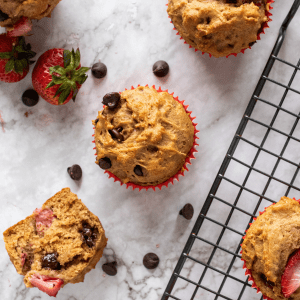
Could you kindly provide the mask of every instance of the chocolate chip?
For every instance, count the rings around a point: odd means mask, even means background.
[[[106,76],[107,72],[107,68],[105,64],[98,62],[99,63],[95,63],[92,67],[91,72],[92,70],[92,75],[96,78],[101,79],[99,78],[104,78]]]
[[[96,121],[94,121],[96,126],[97,122],[98,124],[99,119],[98,118],[94,120]]]
[[[194,212],[193,206],[192,205],[188,203],[189,204],[187,204],[180,210],[179,214],[181,215],[188,220],[192,219]]]
[[[61,266],[57,259],[58,257],[58,253],[56,252],[54,253],[50,253],[45,255],[42,259],[42,268],[49,268],[53,270],[60,270],[61,268]]]
[[[159,257],[154,253],[149,253],[144,256],[143,261],[144,266],[148,269],[153,269],[157,267],[159,263]]]
[[[163,77],[167,75],[169,71],[169,66],[167,62],[160,60],[161,61],[157,61],[153,66],[153,73],[158,77]]]
[[[121,97],[119,93],[115,92],[111,93],[109,93],[104,96],[103,99],[102,103],[107,106],[111,109],[115,109],[118,105],[120,101]]]
[[[134,168],[134,173],[138,176],[143,176],[143,174],[142,167],[140,165],[136,165]]]
[[[106,263],[102,265],[102,269],[107,275],[111,276],[115,276],[117,273],[117,269],[116,267],[117,263],[115,260],[114,262]]]
[[[34,258],[34,254],[30,252],[25,254],[27,255],[26,256],[24,264],[22,268],[22,272],[26,272],[26,273],[30,271],[31,270],[31,266],[33,262]]]
[[[157,147],[153,145],[148,145],[147,147],[147,151],[151,152],[152,153],[157,152],[159,150],[158,147]]]
[[[249,42],[249,47],[251,47],[257,42],[255,41],[250,43]]]
[[[95,245],[95,241],[97,238],[98,229],[95,227],[92,228],[89,224],[85,222],[85,223],[82,224],[83,227],[81,231],[80,231],[82,238],[82,240],[86,243],[89,248],[93,247]]]
[[[122,134],[116,129],[111,129],[113,130],[109,130],[109,132],[113,139],[117,139],[119,141],[124,141],[124,138]]]
[[[109,158],[105,157],[103,159],[102,157],[99,161],[99,164],[100,168],[106,170],[106,169],[110,169],[112,165],[111,162],[111,160]]]
[[[38,94],[35,90],[31,89],[29,89],[25,91],[22,96],[22,100],[23,104],[30,107],[34,106],[38,103],[39,99],[39,95]]]
[[[73,180],[80,180],[82,177],[82,170],[80,166],[76,164],[72,166],[67,169],[68,172],[70,176]]]
[[[226,0],[226,3],[230,3],[237,4],[237,0]]]
[[[271,288],[272,290],[275,285],[276,284],[270,281],[266,279],[268,278],[263,274],[260,275],[260,276],[265,285],[270,288]]]
[[[9,17],[9,16],[0,10],[0,22],[2,22],[8,19]]]

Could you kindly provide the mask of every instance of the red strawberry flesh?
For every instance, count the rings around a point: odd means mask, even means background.
[[[30,283],[35,287],[36,287],[43,292],[47,293],[50,296],[56,297],[57,294],[64,282],[62,279],[50,277],[50,276],[41,275],[37,273],[34,273],[30,279]]]
[[[38,233],[38,234],[43,235],[43,234],[51,225],[55,217],[52,210],[48,209],[43,209],[39,208],[41,209],[36,209],[34,212],[36,223],[36,229]]]
[[[288,298],[299,288],[300,284],[300,248],[297,252],[290,257],[287,264],[281,279],[282,292],[284,296],[284,297]]]
[[[23,17],[13,25],[13,29],[8,31],[7,32],[7,36],[12,37],[24,36],[25,35],[29,33],[32,29],[32,24],[31,20],[26,17]]]

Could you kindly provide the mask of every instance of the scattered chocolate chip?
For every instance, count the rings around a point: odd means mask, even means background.
[[[148,269],[153,269],[157,267],[159,263],[159,257],[154,253],[149,253],[144,256],[143,261],[144,266]]]
[[[106,170],[106,169],[110,169],[112,165],[111,162],[111,160],[109,158],[105,157],[103,159],[102,157],[99,161],[99,164],[100,168]]]
[[[72,179],[75,180],[80,180],[82,177],[82,170],[80,166],[76,164],[72,166],[68,168],[67,167],[67,171]]]
[[[2,22],[8,19],[9,17],[9,16],[0,10],[0,22]]]
[[[260,275],[260,276],[266,286],[272,289],[273,289],[273,288],[275,285],[276,284],[270,281],[266,279],[268,278],[263,274]]]
[[[119,141],[124,141],[124,138],[122,134],[116,129],[111,129],[113,130],[109,130],[109,132],[113,139],[117,139]]]
[[[91,72],[92,70],[92,75],[96,78],[101,79],[99,78],[104,78],[106,76],[107,72],[107,68],[105,64],[98,62],[99,63],[95,63],[92,67]]]
[[[136,165],[134,168],[134,173],[138,176],[143,176],[143,174],[142,167],[140,165]]]
[[[34,106],[38,103],[39,99],[39,95],[38,94],[35,90],[31,89],[29,89],[25,91],[22,96],[22,100],[23,104],[30,107]]]
[[[114,93],[109,93],[104,96],[103,99],[102,103],[107,106],[111,109],[115,109],[118,105],[120,101],[121,97],[119,93],[117,92],[112,92]]]
[[[106,263],[102,265],[102,269],[107,275],[111,276],[115,276],[117,273],[117,269],[116,267],[117,263],[115,260],[114,262]]]
[[[194,209],[192,205],[188,203],[189,204],[187,204],[180,210],[179,214],[181,215],[188,220],[192,219],[194,213]]]
[[[169,71],[169,66],[167,62],[160,60],[161,61],[157,61],[153,66],[153,73],[158,77],[163,77],[167,75]]]
[[[42,268],[49,268],[53,270],[60,270],[61,268],[61,266],[57,259],[58,257],[58,253],[54,252],[56,253],[49,253],[45,255],[42,259]]]
[[[87,246],[91,248],[92,247],[95,245],[95,241],[97,238],[98,229],[95,227],[92,228],[89,224],[85,222],[82,226],[83,226],[82,230],[80,232],[82,236],[83,241],[87,244]]]

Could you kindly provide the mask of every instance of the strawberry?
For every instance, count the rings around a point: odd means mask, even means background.
[[[284,297],[288,298],[299,288],[300,284],[300,249],[299,249],[290,257],[287,264],[283,274],[281,278],[282,294],[283,292]]]
[[[26,44],[24,37],[9,37],[5,34],[1,34],[0,37],[0,81],[8,82],[9,83],[13,82],[17,82],[21,80],[28,74],[29,70],[29,65],[33,62],[29,60],[35,56],[35,53],[31,49],[30,44]]]
[[[30,279],[30,283],[35,287],[36,287],[43,292],[47,293],[50,296],[56,297],[57,294],[64,282],[62,279],[57,278],[53,278],[49,276],[43,275],[41,275],[37,273],[34,273]]]
[[[43,236],[45,231],[50,228],[51,225],[53,221],[56,217],[51,209],[37,209],[32,213],[34,213],[36,224],[36,229],[37,233],[41,236]]]
[[[40,56],[34,68],[32,75],[32,79],[33,87],[42,98],[51,104],[56,105],[60,105],[68,103],[72,99],[75,101],[76,96],[82,84],[86,81],[87,77],[86,73],[90,68],[80,66],[80,53],[79,49],[70,51],[62,49],[50,49]]]
[[[32,30],[32,23],[30,19],[26,17],[21,17],[13,26],[13,28],[8,30],[7,32],[7,36],[12,37],[23,36],[25,35]]]

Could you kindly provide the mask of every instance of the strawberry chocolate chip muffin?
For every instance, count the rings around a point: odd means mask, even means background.
[[[169,0],[168,8],[167,10],[173,24],[180,35],[187,43],[196,49],[210,54],[216,57],[228,56],[233,53],[238,53],[254,44],[263,26],[268,20],[266,13],[269,9],[268,0]]]
[[[183,105],[174,99],[173,96],[166,92],[158,92],[156,89],[145,86],[141,86],[134,89],[125,91],[120,94],[117,92],[108,94],[104,96],[103,101],[105,108],[98,113],[98,117],[93,122],[95,129],[95,140],[97,156],[96,162],[101,168],[109,171],[117,177],[124,183],[130,182],[140,186],[155,186],[164,182],[181,170],[190,151],[194,142],[194,126],[189,116],[183,107]]]
[[[49,16],[55,7],[61,0],[8,0],[10,1],[4,0],[0,0],[0,25],[5,27],[13,25],[23,17],[27,19],[36,19],[38,20],[43,18]]]
[[[36,209],[33,214],[9,228],[4,233],[5,247],[18,273],[25,276],[24,281],[27,287],[36,287],[50,296],[55,296],[61,287],[68,283],[74,283],[83,282],[85,274],[95,267],[101,257],[107,242],[104,230],[98,218],[88,210],[86,206],[71,192],[69,188],[65,188],[46,201],[40,209]]]
[[[265,296],[269,299],[278,300],[288,299],[299,300],[300,298],[300,205],[298,201],[286,197],[282,197],[279,202],[266,208],[264,212],[253,222],[247,232],[242,245],[242,259],[245,263],[244,267],[247,269],[246,274],[250,276],[249,280],[254,281],[254,285]]]

